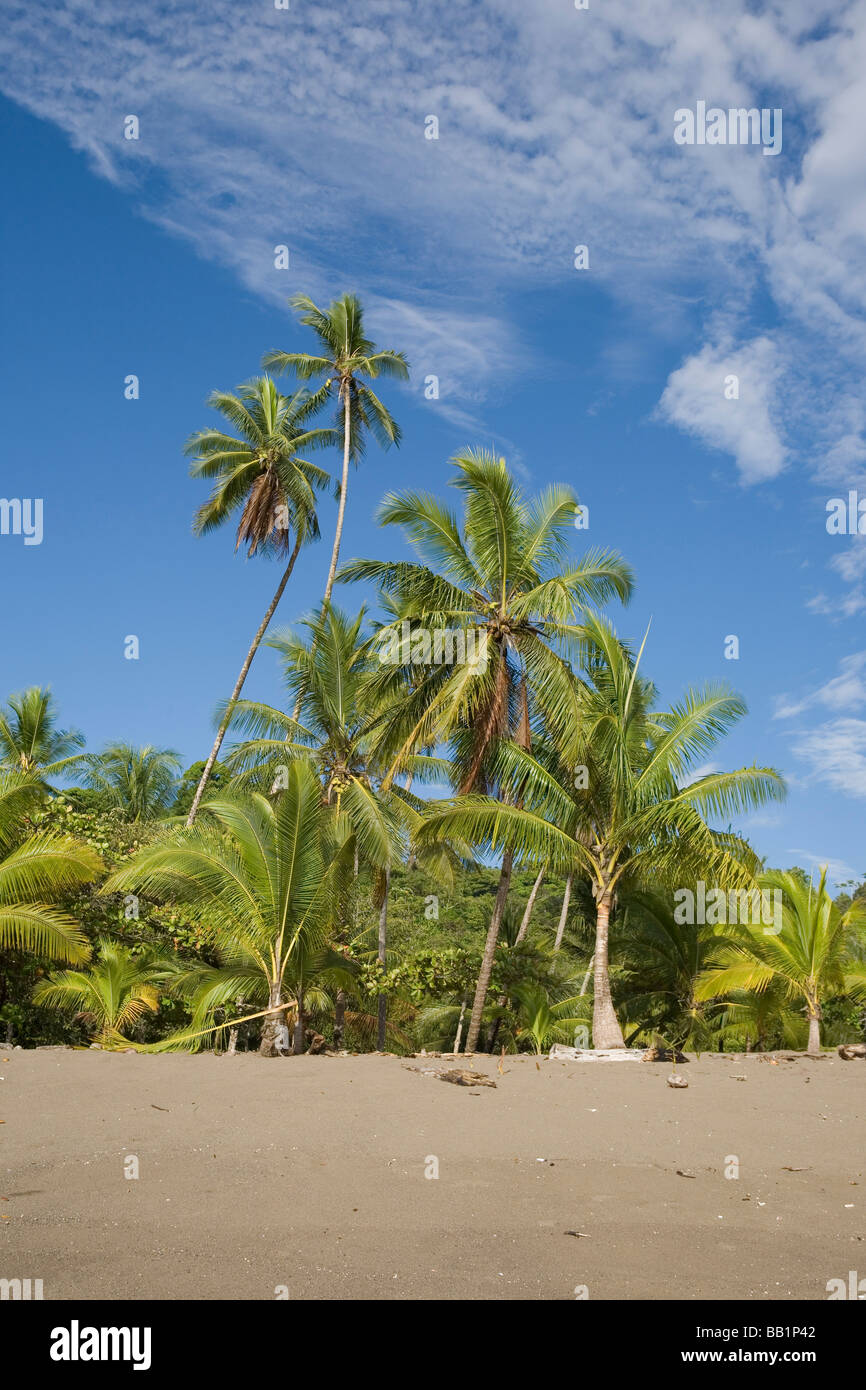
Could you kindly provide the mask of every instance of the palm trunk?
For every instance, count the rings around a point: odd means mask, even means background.
[[[464,995],[462,1001],[454,1043],[453,1047],[453,1051],[455,1055],[459,1053],[460,1049],[464,1019],[467,1005],[467,996]]]
[[[261,1055],[267,1057],[273,1057],[281,1055],[280,1048],[283,1038],[283,1031],[285,1027],[285,1017],[284,1012],[270,1014],[266,1017],[263,1024],[259,1050]],[[281,985],[277,982],[270,985],[268,1007],[272,1009],[281,1003]]]
[[[589,980],[593,970],[594,960],[594,953],[588,965],[581,988],[580,993],[581,997],[585,996]]]
[[[507,850],[503,856],[500,878],[476,988],[466,1045],[466,1053],[473,1053],[476,1049],[480,1032],[484,1005],[491,975],[498,938],[510,885],[513,863],[513,851]]]
[[[608,952],[609,920],[612,894],[606,884],[597,897],[595,958],[594,963],[594,991],[592,1032],[593,1048],[621,1048],[625,1046],[622,1032],[613,1007],[610,986]]]
[[[518,933],[515,939],[515,946],[520,944],[525,938],[535,905],[536,899],[546,872],[546,866],[542,866],[535,881],[526,905]]]
[[[227,1050],[227,1055],[236,1056],[238,1035],[239,1030],[237,1026],[232,1026],[229,1031],[229,1038]]]
[[[546,872],[546,866],[542,866],[538,874],[528,899],[514,944],[517,947],[525,938],[531,919],[536,899]],[[497,1041],[501,1023],[501,1016],[495,1020],[491,1034],[488,1050],[493,1051]],[[497,1002],[498,1009],[504,1008],[508,1002],[507,994],[501,994]]]
[[[384,893],[379,915],[378,938],[378,961],[384,968],[386,959],[387,919],[388,900],[390,884],[390,867],[386,867],[385,872]],[[383,992],[378,999],[378,1013],[377,1050],[381,1052],[385,1049],[387,1010],[387,997]]]
[[[341,987],[336,994],[333,1038],[335,1050],[341,1050],[343,1045],[347,996]]]
[[[808,1006],[809,1029],[807,1050],[810,1055],[819,1054],[821,1050],[821,1035],[820,1031],[822,1018],[820,1008],[817,1004],[810,1002]]]
[[[347,385],[345,390],[344,409],[344,445],[340,495],[334,541],[321,612],[324,620],[330,605],[331,596],[338,564],[345,513],[348,485],[351,442],[351,424],[350,391]],[[292,718],[298,720],[305,692],[302,686],[299,690]],[[315,659],[316,645],[314,641],[311,653],[311,660]]]
[[[572,889],[574,874],[572,871],[568,876],[565,887],[561,911],[554,946],[554,953],[560,951],[566,924]]]
[[[344,402],[344,445],[340,495],[334,543],[323,603],[323,612],[329,605],[338,563],[344,520],[347,495],[351,444],[351,418],[350,389],[346,383]]]
[[[230,722],[234,708],[257,650],[267,629],[293,570],[303,539],[303,534],[300,530],[296,537],[295,545],[285,571],[271,603],[257,631],[241,670],[230,700],[218,730],[215,741],[199,782],[186,823],[188,827],[193,824],[211,772]]]
[[[296,1000],[297,1010],[292,1043],[292,1055],[301,1055],[305,1050],[303,996],[303,982],[299,981]]]

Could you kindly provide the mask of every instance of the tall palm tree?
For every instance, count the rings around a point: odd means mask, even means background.
[[[138,822],[157,819],[167,813],[173,801],[182,764],[178,754],[172,750],[158,749],[150,745],[139,747],[124,742],[107,746],[100,754],[89,756],[85,780],[88,786],[109,794],[124,820]]]
[[[35,1004],[60,1010],[74,1009],[77,1018],[93,1029],[92,1040],[104,1046],[117,1045],[128,1039],[128,1032],[148,1014],[157,1012],[160,1004],[160,987],[177,974],[177,966],[154,950],[136,950],[105,938],[100,938],[97,958],[87,970],[65,970],[37,983],[32,997]]]
[[[781,985],[789,999],[802,999],[809,1025],[808,1053],[819,1053],[821,1046],[822,1003],[834,995],[845,994],[855,1001],[866,999],[866,964],[857,950],[857,934],[861,944],[866,926],[866,903],[857,900],[844,912],[833,901],[826,887],[827,867],[823,867],[818,884],[805,883],[799,875],[775,870],[760,875],[757,886],[763,891],[781,893],[781,931],[767,931],[762,925],[728,924],[718,928],[719,940],[711,962],[699,977],[695,990],[697,999],[708,999],[743,990],[760,994],[773,984]]]
[[[284,791],[274,801],[258,793],[223,797],[208,802],[194,828],[181,828],[145,848],[105,883],[104,892],[134,891],[154,900],[182,903],[200,924],[204,942],[216,954],[219,964],[192,972],[187,982],[194,986],[192,1033],[218,1010],[231,1006],[239,997],[275,1011],[294,1000],[296,1052],[302,1051],[305,1011],[324,974],[335,980],[351,979],[351,968],[344,957],[330,948],[329,941],[353,869],[354,839],[338,837],[322,803],[320,784],[309,761],[290,762]],[[283,1012],[273,1012],[262,1029],[261,1052],[271,1057],[285,1051]]]
[[[0,710],[0,768],[27,773],[38,773],[41,778],[53,777],[75,765],[84,755],[76,751],[84,746],[84,735],[76,729],[61,730],[57,726],[57,709],[56,702],[49,689],[35,686],[9,697],[7,705]]]
[[[596,1048],[619,1048],[625,1045],[610,993],[609,932],[612,908],[619,886],[645,886],[658,879],[676,884],[712,874],[721,886],[751,888],[756,860],[737,836],[710,828],[705,816],[740,814],[784,796],[785,784],[774,769],[750,767],[731,772],[712,772],[691,780],[695,767],[745,712],[743,699],[721,686],[688,691],[683,701],[666,711],[653,710],[654,688],[638,679],[637,662],[601,617],[587,612],[581,628],[589,679],[575,683],[575,706],[570,731],[562,726],[560,766],[548,765],[514,745],[500,742],[493,768],[513,804],[474,795],[431,815],[423,834],[455,834],[495,850],[505,844],[531,863],[547,862],[554,873],[584,872],[593,886],[596,914],[594,964],[593,1043]],[[562,772],[578,765],[587,769],[586,785]]]
[[[378,349],[364,334],[363,309],[358,296],[346,294],[332,302],[327,310],[321,310],[307,295],[292,297],[291,305],[300,315],[300,322],[313,329],[319,341],[318,354],[292,353],[276,350],[266,354],[262,365],[283,372],[291,369],[302,381],[325,378],[312,398],[315,409],[333,397],[337,403],[337,425],[342,436],[343,456],[336,529],[324,597],[325,609],[329,605],[338,565],[348,491],[349,464],[360,460],[365,448],[365,436],[369,430],[383,449],[400,442],[400,430],[387,409],[366,383],[381,376],[406,380],[410,372],[404,354],[395,351]]]
[[[412,660],[382,665],[382,691],[404,690],[399,726],[404,731],[391,767],[394,773],[417,746],[451,743],[460,794],[488,790],[492,783],[489,755],[504,737],[529,748],[533,713],[543,707],[564,724],[573,699],[567,654],[575,640],[574,620],[589,604],[629,598],[633,581],[627,565],[613,553],[595,550],[574,561],[568,553],[579,501],[572,489],[558,484],[528,502],[514,482],[504,460],[484,451],[469,451],[455,457],[455,485],[465,497],[463,521],[430,494],[410,493],[386,496],[378,514],[382,525],[400,524],[424,563],[354,560],[342,569],[341,579],[373,581],[381,586],[416,634],[430,644],[431,634],[459,630],[466,651],[472,633],[474,661],[435,661],[435,649],[424,665]],[[477,1043],[496,948],[511,879],[513,854],[507,843],[502,848],[500,877],[474,998],[466,1048],[472,1052]]]
[[[67,893],[99,876],[102,866],[99,855],[89,847],[55,831],[29,834],[29,818],[42,802],[42,789],[35,779],[19,773],[1,773],[0,778],[0,948],[26,951],[63,962],[76,963],[88,959],[90,947],[77,922],[55,904]]]
[[[302,389],[290,397],[281,396],[271,378],[264,376],[239,387],[238,394],[214,392],[207,403],[222,414],[237,434],[209,428],[193,434],[184,449],[192,457],[191,476],[216,479],[210,498],[198,509],[193,527],[200,536],[220,527],[240,510],[235,549],[246,544],[249,557],[261,552],[288,558],[279,584],[248,651],[206,763],[186,823],[192,826],[230,719],[233,703],[239,696],[256,653],[290,577],[302,545],[319,536],[314,493],[329,481],[329,474],[301,457],[301,451],[334,444],[336,436],[332,430],[308,427],[316,405],[308,391]]]

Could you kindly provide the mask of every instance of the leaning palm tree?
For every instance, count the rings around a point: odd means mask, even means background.
[[[68,893],[99,876],[102,866],[98,853],[68,836],[54,832],[31,833],[30,817],[42,802],[42,789],[35,779],[18,773],[0,773],[0,949],[22,950],[58,961],[76,963],[87,959],[90,947],[77,922],[55,904]]]
[[[653,709],[654,688],[638,678],[638,664],[605,621],[588,612],[581,633],[589,679],[575,682],[574,713],[570,730],[563,726],[558,733],[561,761],[553,767],[512,744],[500,742],[493,766],[505,798],[467,797],[432,814],[423,834],[455,834],[495,851],[504,845],[532,864],[548,863],[552,872],[586,874],[592,886],[595,900],[593,1043],[597,1049],[625,1046],[610,992],[609,935],[612,908],[619,888],[688,882],[709,875],[729,888],[751,888],[757,862],[738,836],[712,829],[705,816],[741,814],[784,796],[785,784],[774,769],[752,767],[694,777],[695,768],[746,710],[741,698],[722,686],[687,692],[685,699],[665,712]],[[561,770],[577,768],[584,774],[574,779]]]
[[[187,823],[192,826],[230,719],[232,706],[240,694],[255,655],[291,575],[302,545],[319,536],[314,493],[330,479],[326,472],[299,456],[302,450],[320,448],[335,442],[334,431],[308,426],[316,404],[306,389],[283,397],[267,375],[239,388],[238,394],[214,392],[208,404],[221,413],[238,434],[212,429],[199,431],[190,438],[184,452],[193,456],[191,476],[216,479],[210,498],[198,509],[193,528],[200,536],[218,528],[240,510],[235,549],[246,544],[250,557],[260,551],[287,558],[286,568],[246,656],[190,808]]]
[[[179,755],[172,750],[158,749],[150,745],[139,747],[124,742],[107,746],[100,754],[89,756],[84,780],[89,787],[107,793],[117,807],[123,820],[137,822],[159,819],[167,813],[173,801],[182,764]]]
[[[74,1010],[76,1019],[91,1028],[91,1040],[105,1047],[117,1046],[128,1040],[129,1030],[160,1008],[161,986],[177,974],[177,965],[153,949],[137,950],[101,937],[98,946],[98,957],[87,970],[65,970],[39,982],[32,995],[35,1004],[63,1011]]]
[[[84,735],[76,729],[61,730],[57,726],[57,706],[49,688],[31,687],[9,697],[6,707],[0,708],[0,768],[28,773],[38,773],[41,778],[49,778],[65,771],[81,760],[84,755],[77,751],[84,746]]]
[[[464,496],[464,521],[428,493],[389,494],[378,511],[381,524],[401,526],[424,563],[356,560],[344,567],[340,578],[378,583],[402,617],[380,630],[381,690],[393,696],[402,690],[399,718],[388,727],[387,738],[395,746],[391,774],[400,769],[416,747],[450,743],[459,793],[493,790],[496,782],[489,763],[492,751],[504,738],[529,748],[533,716],[543,709],[565,726],[573,701],[568,654],[575,643],[575,620],[590,604],[629,598],[633,581],[628,566],[615,554],[594,549],[577,561],[568,554],[579,502],[573,489],[557,484],[530,501],[524,498],[503,460],[485,451],[469,451],[452,460],[458,472],[454,484]],[[503,843],[500,878],[474,999],[466,1047],[471,1052],[477,1044],[494,957],[511,878],[514,853]]]
[[[156,901],[182,903],[200,925],[203,943],[214,952],[219,964],[192,972],[184,982],[193,989],[193,1027],[178,1038],[180,1044],[205,1025],[217,1009],[231,1008],[239,997],[270,1010],[262,1031],[261,1052],[269,1057],[287,1051],[285,1010],[294,1004],[295,1052],[302,1049],[305,1011],[324,974],[333,980],[350,977],[351,967],[329,944],[340,901],[350,879],[355,846],[351,836],[340,840],[329,823],[315,772],[308,762],[297,760],[288,765],[285,789],[275,801],[259,793],[223,797],[205,803],[202,816],[192,829],[180,828],[145,848],[105,883],[105,893],[132,890]]]
[[[808,1050],[812,1055],[821,1049],[822,1004],[829,998],[843,993],[856,1002],[866,999],[866,964],[858,952],[857,937],[862,943],[866,920],[866,903],[857,900],[844,912],[833,901],[826,887],[827,867],[823,868],[817,886],[790,872],[770,871],[758,877],[758,888],[764,893],[778,892],[781,896],[781,922],[779,930],[742,922],[720,926],[718,946],[711,963],[698,979],[695,996],[700,999],[714,998],[743,990],[760,994],[772,985],[782,985],[789,1000],[802,999],[809,1025]]]
[[[381,376],[407,380],[409,368],[403,353],[379,349],[365,336],[362,305],[355,295],[345,294],[323,311],[306,295],[297,295],[289,302],[300,314],[301,323],[313,329],[319,341],[318,354],[292,353],[276,350],[266,353],[263,365],[281,372],[291,370],[302,380],[325,379],[311,398],[316,408],[332,397],[337,401],[337,427],[342,435],[343,457],[336,528],[324,597],[325,608],[329,605],[337,569],[346,508],[350,462],[357,463],[364,452],[367,432],[371,433],[383,449],[400,442],[400,429],[385,406],[366,383]]]

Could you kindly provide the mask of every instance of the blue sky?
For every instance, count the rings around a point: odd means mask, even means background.
[[[529,490],[567,480],[590,510],[589,543],[619,549],[638,575],[633,603],[611,615],[624,635],[638,639],[652,617],[646,665],[669,701],[689,683],[726,679],[745,695],[751,713],[718,753],[718,764],[771,763],[790,779],[789,801],[743,826],[774,864],[830,862],[837,882],[866,870],[866,536],[828,536],[826,502],[866,486],[864,393],[866,4],[800,3],[677,6],[670,0],[593,0],[584,12],[561,0],[432,6],[387,0],[354,4],[155,4],[143,12],[85,0],[44,8],[12,3],[0,47],[6,215],[3,236],[3,374],[6,402],[1,495],[44,499],[43,544],[0,535],[3,618],[0,693],[50,682],[67,723],[83,728],[92,747],[119,738],[177,748],[187,762],[206,754],[215,702],[226,694],[278,577],[274,564],[235,556],[230,534],[194,540],[189,525],[203,488],[189,480],[180,447],[208,418],[206,395],[256,374],[264,350],[310,346],[285,304],[298,289],[322,300],[350,288],[362,294],[375,340],[408,353],[413,380],[386,393],[405,434],[400,451],[371,451],[352,481],[343,556],[395,554],[401,541],[372,522],[377,501],[392,486],[447,491],[450,455],[468,444],[496,446]],[[783,151],[768,159],[757,146],[679,146],[673,139],[675,110],[707,105],[782,108]],[[306,611],[323,589],[336,504],[323,505],[324,543],[306,553],[280,609],[279,625]],[[264,649],[247,684],[251,696],[278,699],[276,657]],[[126,374],[140,376],[140,400],[123,399]],[[124,660],[125,635],[140,637],[140,661]],[[290,246],[290,269],[274,269],[276,244]],[[440,377],[440,400],[424,399],[427,374]],[[139,117],[139,140],[124,140],[124,117]],[[740,660],[724,660],[727,635],[739,636]],[[575,245],[589,246],[589,269],[574,269]],[[739,399],[725,400],[724,379],[739,377]],[[439,119],[439,140],[424,138],[429,115]]]

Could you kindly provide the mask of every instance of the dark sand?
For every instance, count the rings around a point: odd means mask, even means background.
[[[866,1062],[706,1058],[682,1067],[690,1088],[668,1089],[669,1064],[539,1062],[527,1056],[506,1058],[502,1076],[493,1057],[460,1060],[497,1079],[497,1088],[472,1092],[405,1068],[454,1065],[445,1060],[368,1057],[282,1059],[0,1050],[0,1216],[0,1277],[42,1278],[45,1299],[272,1299],[281,1284],[293,1299],[574,1299],[576,1286],[587,1285],[591,1299],[827,1299],[827,1280],[866,1270]],[[140,1160],[138,1181],[123,1176],[128,1154]],[[439,1180],[424,1178],[427,1156],[439,1157]],[[723,1176],[729,1154],[739,1157],[739,1180]]]

